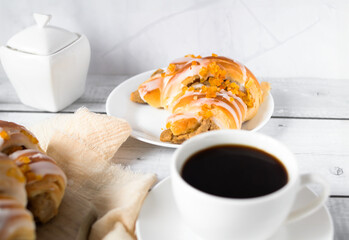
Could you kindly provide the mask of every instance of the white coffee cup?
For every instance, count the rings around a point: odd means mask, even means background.
[[[181,147],[176,150],[172,158],[171,167],[172,188],[176,203],[182,218],[191,230],[203,239],[216,240],[226,240],[236,239],[240,240],[251,239],[255,240],[268,238],[282,225],[292,221],[296,221],[315,212],[327,200],[329,193],[329,186],[320,176],[311,173],[300,175],[298,169],[297,162],[294,156],[284,145],[270,137],[257,133],[239,130],[222,130],[220,131],[214,131],[198,135],[184,142]],[[226,198],[212,195],[201,191],[188,184],[181,176],[181,169],[188,158],[198,151],[217,145],[227,145],[225,144],[250,146],[268,153],[280,160],[287,170],[288,178],[288,183],[275,192],[260,197],[240,199]],[[300,190],[307,185],[312,183],[320,184],[322,187],[322,193],[309,204],[295,211],[291,210],[296,197]]]

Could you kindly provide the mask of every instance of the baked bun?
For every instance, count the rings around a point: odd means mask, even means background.
[[[257,114],[260,105],[269,91],[270,87],[268,83],[264,82],[260,84],[250,70],[240,63],[231,59],[213,54],[212,56],[205,57],[190,55],[173,61],[164,72],[158,70],[146,81],[139,86],[138,92],[144,102],[154,107],[160,108],[164,108],[172,114],[167,121],[167,130],[161,135],[160,139],[164,141],[180,142],[177,137],[184,134],[189,135],[196,131],[200,126],[205,118],[208,119],[205,123],[210,122],[214,129],[240,129],[243,122],[250,120]],[[208,114],[203,117],[203,108],[209,109]],[[190,137],[181,136],[180,139],[186,139]],[[169,140],[171,135],[176,137]]]
[[[44,223],[56,216],[64,194],[67,182],[66,176],[62,170],[51,157],[47,156],[40,147],[37,138],[28,130],[24,127],[15,123],[3,121],[0,121],[0,152],[9,155],[9,157],[22,173],[26,182],[25,187],[28,199],[28,207],[37,221]]]
[[[25,187],[25,178],[20,170],[12,160],[7,156],[0,153],[0,224],[0,239],[9,240],[30,240],[35,239],[35,224],[31,213],[26,208],[27,201]]]
[[[162,69],[158,69],[158,70],[154,72],[150,78],[139,86],[138,91],[139,95],[143,101],[147,103],[151,106],[157,108],[158,108],[162,107],[160,102],[162,85],[162,78],[161,76],[164,71]]]
[[[24,127],[15,123],[0,120],[0,152],[5,153],[3,154],[9,155],[14,152],[19,150],[28,149],[33,149],[37,150],[42,151],[39,145],[37,138],[28,130]]]
[[[67,180],[66,176],[64,173],[52,158],[37,150],[28,149],[17,151],[11,154],[10,157],[17,165],[21,170],[26,179],[26,189],[28,200],[28,208],[33,214],[36,220],[43,223],[47,222],[54,217],[58,213],[58,209],[62,200],[66,186]]]

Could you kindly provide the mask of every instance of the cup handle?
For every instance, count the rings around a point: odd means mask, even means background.
[[[322,191],[320,195],[315,198],[312,202],[301,208],[297,210],[292,211],[288,216],[285,222],[287,224],[301,219],[313,213],[321,207],[327,199],[329,195],[330,189],[328,183],[323,178],[318,175],[312,174],[304,174],[300,176],[300,186],[299,190],[309,184],[314,184],[312,183],[320,184],[322,187]]]

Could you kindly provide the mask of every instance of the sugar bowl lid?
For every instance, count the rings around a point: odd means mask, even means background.
[[[69,45],[78,39],[79,35],[58,27],[52,26],[47,25],[51,18],[51,15],[41,14],[34,13],[33,15],[35,20],[37,24],[27,28],[21,31],[12,37],[7,43],[7,47],[11,48],[11,49],[27,53],[38,55],[50,55],[60,50]]]

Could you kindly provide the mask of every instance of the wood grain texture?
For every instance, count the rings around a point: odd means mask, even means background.
[[[349,89],[349,81],[332,79],[310,79],[287,78],[283,79],[261,79],[261,81],[267,81],[271,83],[272,90],[271,91],[275,101],[275,110],[273,116],[277,117],[308,118],[342,118],[349,119],[349,96],[345,89]],[[61,112],[73,112],[82,105],[88,107],[91,111],[100,112],[105,112],[105,101],[111,91],[119,84],[131,76],[96,75],[92,75],[88,77],[86,90],[83,96]],[[21,104],[11,84],[6,78],[2,77],[0,80],[0,111],[40,111]]]
[[[333,218],[335,227],[335,240],[341,240],[348,239],[349,233],[349,178],[348,174],[349,168],[349,143],[348,139],[349,133],[349,96],[345,93],[349,86],[349,81],[325,79],[263,79],[271,82],[273,95],[275,102],[275,110],[272,118],[260,132],[272,136],[286,145],[297,157],[301,173],[316,172],[325,177],[330,182],[332,197],[326,202]],[[130,168],[136,171],[156,173],[160,181],[169,175],[169,163],[174,150],[155,146],[129,138],[115,155],[115,162],[130,166]],[[27,107],[21,104],[9,82],[3,77],[0,81],[0,119],[17,122],[26,126],[30,126],[56,114],[44,112]],[[124,76],[89,76],[85,94],[73,104],[65,109],[61,113],[70,114],[82,106],[88,107],[91,111],[105,113],[105,102],[107,97],[114,88],[128,77]]]
[[[345,120],[295,119],[273,118],[260,132],[273,137],[288,146],[295,154],[297,158],[301,172],[316,172],[324,176],[331,184],[331,195],[349,195],[349,142],[346,140],[349,135],[349,121]],[[117,153],[117,158],[121,163],[129,165],[135,170],[158,173],[159,180],[169,175],[168,164],[174,149],[158,147],[129,138]],[[37,123],[46,118],[55,116],[55,114],[47,113],[24,113],[0,112],[0,119],[11,121],[15,121],[26,126]]]
[[[326,204],[329,210],[333,220],[334,226],[334,239],[337,240],[348,240],[349,238],[349,198],[330,198],[327,202]]]
[[[275,101],[275,108],[273,116],[286,117],[317,118],[344,118],[349,119],[349,96],[346,91],[349,87],[349,81],[344,80],[326,79],[314,79],[308,78],[304,79],[294,78],[286,78],[284,79],[263,79],[266,81],[270,81],[272,90],[271,91]]]
[[[95,112],[105,112],[105,103],[106,99],[112,90],[119,84],[123,81],[128,78],[127,76],[93,75],[88,77],[86,85],[86,90],[82,97],[81,97],[71,105],[61,111],[65,113],[70,112],[70,113],[76,111],[79,107],[84,106]],[[0,80],[0,111],[14,111],[37,112],[43,112],[43,111],[26,106],[22,104],[17,96],[14,88],[10,83],[8,79],[2,77]]]

